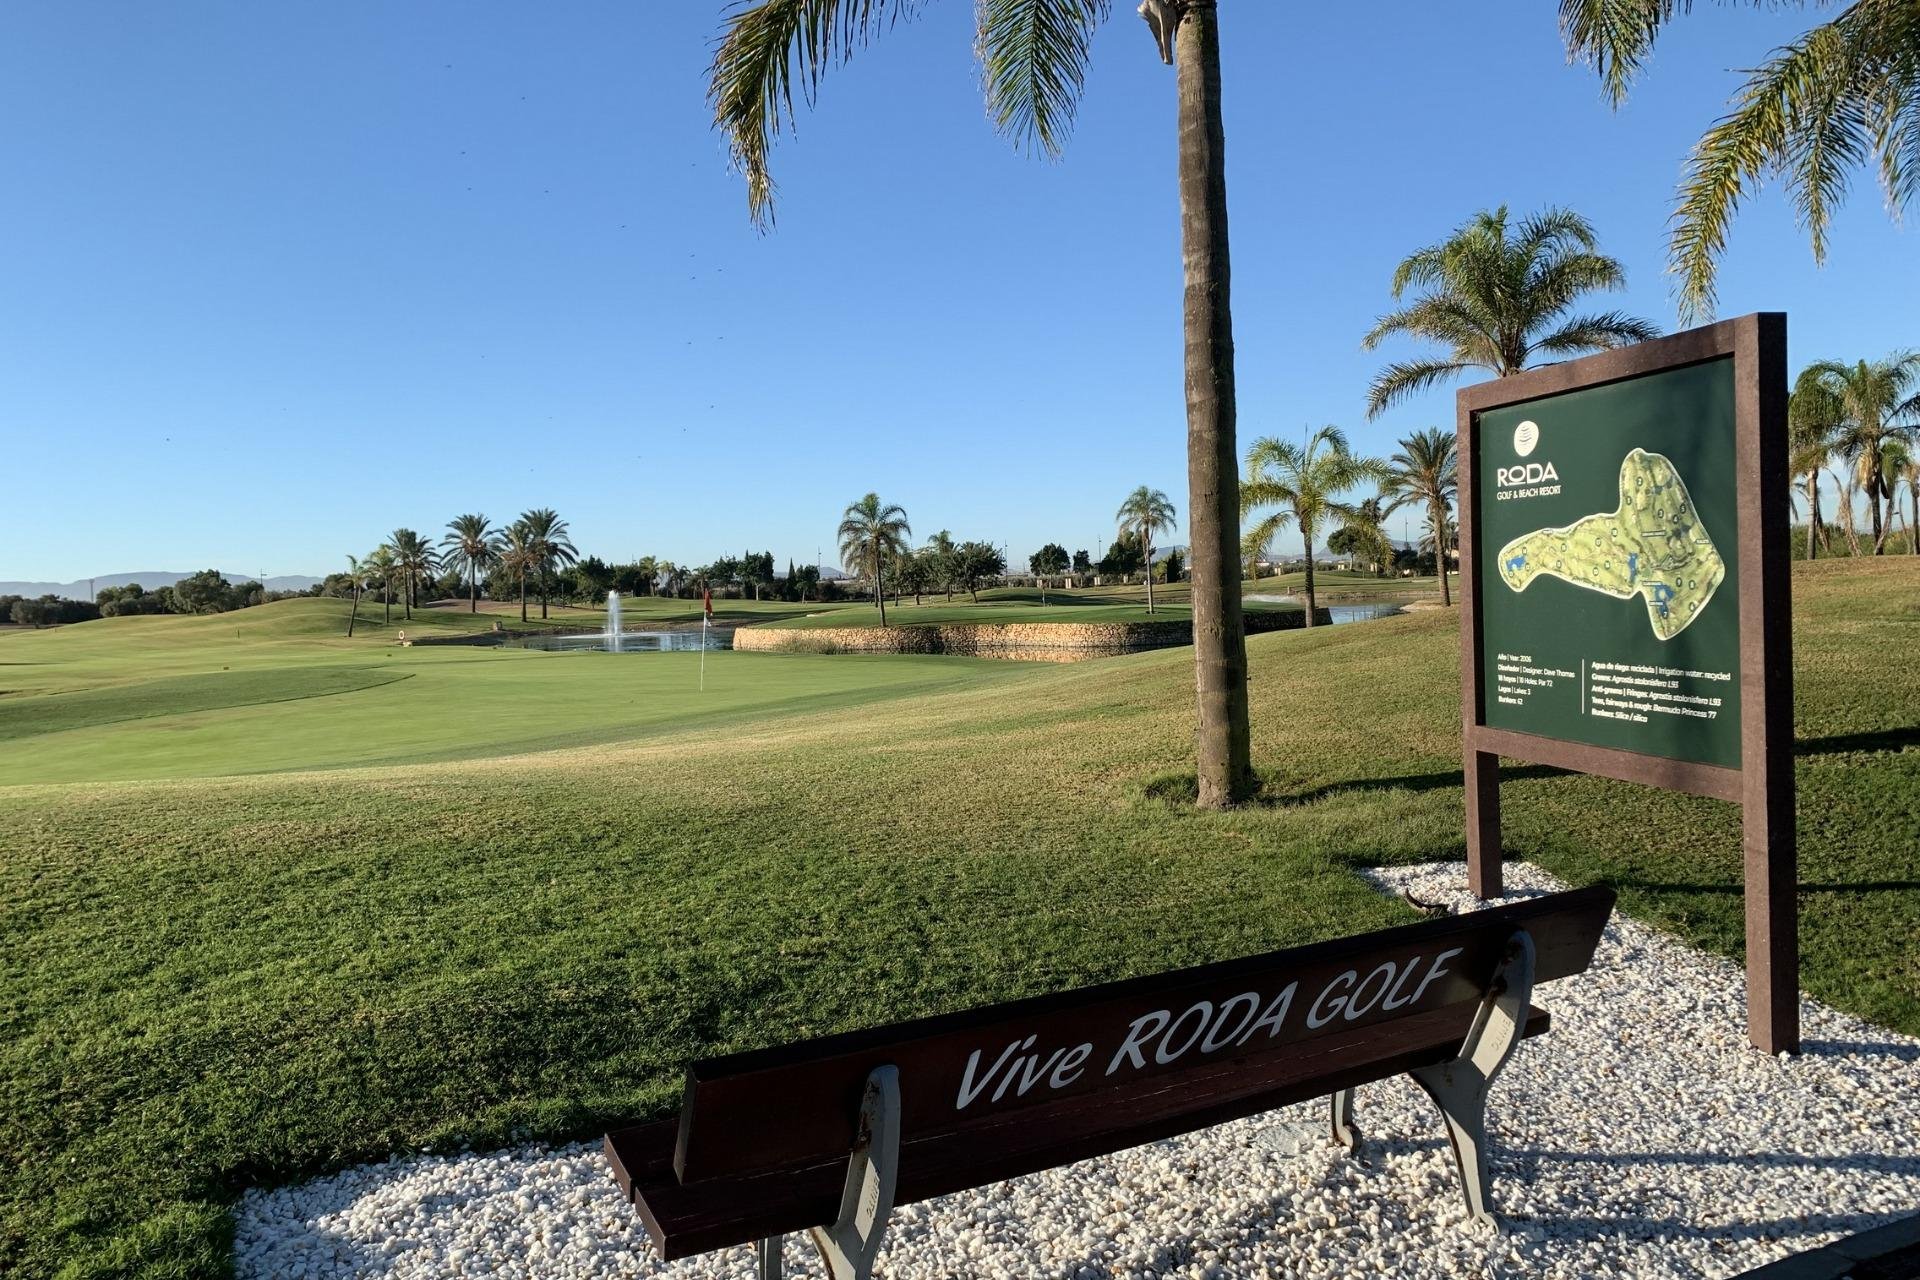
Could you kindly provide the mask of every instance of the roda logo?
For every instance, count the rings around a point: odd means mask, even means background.
[[[1536,485],[1551,481],[1556,482],[1560,479],[1552,462],[1544,463],[1530,463],[1497,469],[1497,483],[1501,488],[1524,485]]]

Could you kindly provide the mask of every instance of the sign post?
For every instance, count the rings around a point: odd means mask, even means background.
[[[1469,388],[1458,393],[1464,767],[1469,886],[1482,899],[1502,894],[1500,758],[1508,757],[1742,804],[1749,1037],[1766,1052],[1798,1050],[1798,964],[1786,433],[1786,322],[1781,313],[1759,313]]]

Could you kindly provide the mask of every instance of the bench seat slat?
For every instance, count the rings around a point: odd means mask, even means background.
[[[946,1132],[911,1136],[902,1145],[897,1203],[907,1204],[1178,1135],[1449,1060],[1456,1055],[1478,1006],[1457,1004],[1309,1041],[1289,1053],[1267,1057],[1252,1071],[1244,1058],[1213,1061],[1155,1079],[1155,1088],[1129,1095],[1126,1115],[1116,1117],[1114,1103],[1095,1093],[987,1118]],[[847,1167],[845,1157],[806,1166],[681,1184],[672,1170],[679,1121],[670,1120],[608,1134],[604,1147],[617,1181],[636,1206],[663,1258],[668,1261],[824,1224],[837,1214]],[[1522,1034],[1532,1037],[1548,1030],[1548,1014],[1532,1008]],[[912,1079],[902,1078],[902,1093],[914,1088]]]
[[[854,1141],[855,1116],[869,1075],[879,1065],[893,1065],[911,1086],[901,1096],[901,1133],[907,1138],[942,1133],[991,1111],[1024,1110],[1099,1091],[1117,1102],[1156,1075],[1183,1073],[1196,1057],[1224,1056],[1238,1050],[1191,1036],[1209,1006],[1225,1027],[1229,1009],[1245,1030],[1266,1026],[1256,1042],[1269,1054],[1293,1054],[1306,1041],[1451,1005],[1478,1006],[1516,931],[1526,931],[1535,944],[1534,981],[1546,982],[1587,968],[1611,907],[1611,890],[1590,887],[1396,928],[736,1054],[697,1060],[688,1066],[674,1170],[683,1183],[741,1177],[776,1168],[802,1168],[842,1157]],[[1019,1088],[980,1089],[1004,1059],[1020,1066]],[[1043,1067],[1083,1045],[1088,1055],[1056,1081]],[[1144,1036],[1119,1075],[1106,1067],[1137,1032]],[[1274,1023],[1252,1024],[1256,1010],[1273,1010]],[[1314,1017],[1337,1007],[1340,1018]]]

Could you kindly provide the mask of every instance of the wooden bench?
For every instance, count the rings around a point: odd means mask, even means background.
[[[1528,1003],[1533,985],[1586,970],[1613,905],[1613,892],[1596,887],[1257,956],[697,1062],[690,1066],[679,1118],[608,1134],[603,1145],[613,1171],[666,1261],[749,1242],[759,1245],[760,1277],[779,1277],[782,1236],[807,1230],[836,1280],[869,1277],[892,1208],[1169,1137],[1330,1094],[1332,1137],[1354,1148],[1353,1091],[1358,1085],[1408,1072],[1437,1103],[1444,1117],[1469,1211],[1477,1219],[1490,1217],[1484,1116],[1489,1086],[1519,1039],[1548,1030],[1548,1015]]]

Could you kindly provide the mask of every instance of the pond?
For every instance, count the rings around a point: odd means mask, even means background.
[[[1323,597],[1320,607],[1328,612],[1334,625],[1367,621],[1399,615],[1403,610],[1401,601],[1380,601],[1360,603],[1327,603]],[[1243,598],[1250,604],[1288,604],[1304,607],[1304,600],[1298,597],[1286,595],[1249,594]]]
[[[1372,620],[1399,615],[1402,611],[1401,605],[1391,603],[1366,603],[1362,604],[1333,604],[1324,606],[1328,611],[1334,624],[1339,624]]]
[[[502,647],[555,651],[650,653],[670,651],[698,651],[702,648],[703,631],[697,628],[672,630],[622,630],[616,645],[610,635],[604,632],[581,634],[546,635],[500,641]],[[733,627],[712,627],[705,631],[705,648],[716,651],[732,649]]]
[[[497,646],[553,652],[599,652],[644,653],[698,651],[702,646],[703,631],[699,627],[621,630],[617,646],[608,631],[515,637],[503,637],[489,642]],[[1053,648],[1028,646],[999,649],[979,656],[1032,661],[1073,662],[1137,651],[1135,647],[1097,648]],[[1371,620],[1400,614],[1401,606],[1393,601],[1322,605],[1335,625]],[[715,651],[732,650],[734,626],[714,626],[705,631],[705,648]],[[1289,596],[1248,596],[1249,603],[1300,603]]]

